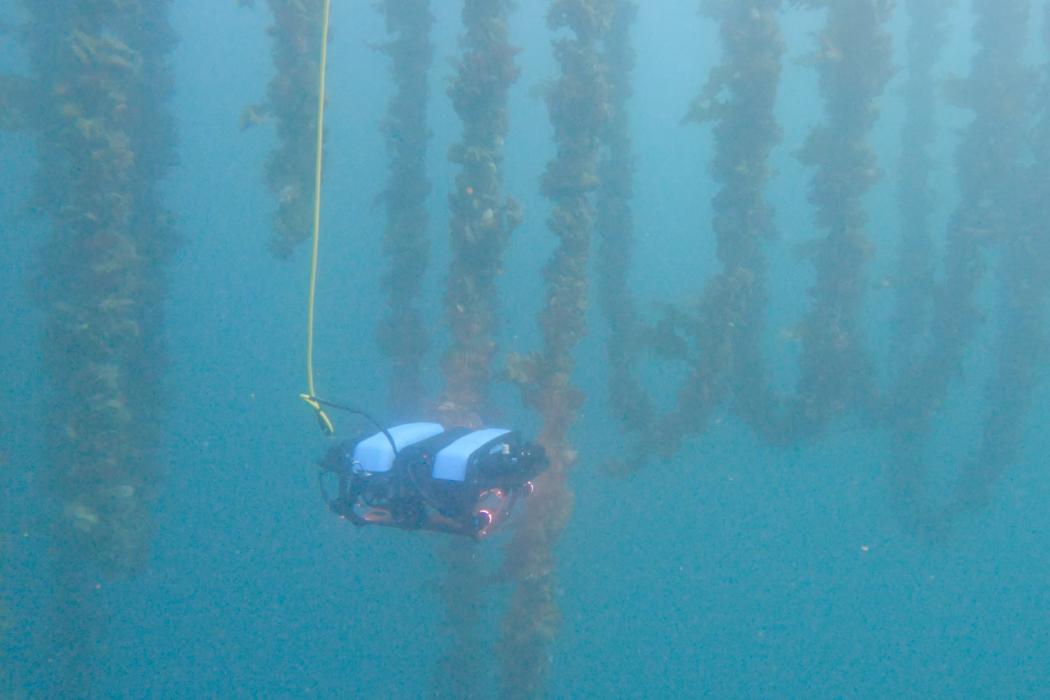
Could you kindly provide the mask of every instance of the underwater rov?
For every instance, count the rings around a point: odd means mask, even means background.
[[[308,392],[299,395],[314,411],[323,432],[331,437],[336,430],[324,407],[330,407],[365,417],[380,430],[362,439],[339,442],[321,461],[319,478],[322,494],[330,510],[360,526],[372,524],[410,530],[422,529],[484,538],[511,514],[518,501],[533,492],[532,480],[548,466],[546,454],[540,445],[523,441],[518,432],[499,428],[472,429],[462,428],[446,429],[438,423],[409,423],[386,428],[363,411],[320,399],[316,396],[313,367],[314,325],[319,245],[324,125],[325,83],[330,0],[324,0],[319,68],[312,238],[307,314],[306,361]],[[333,479],[337,485],[333,496],[329,488]]]
[[[394,426],[358,440],[343,441],[332,448],[321,462],[320,482],[323,497],[332,511],[359,526],[372,524],[410,530],[421,529],[484,538],[511,515],[517,503],[533,492],[532,480],[548,466],[543,447],[522,440],[518,432],[499,428],[472,429],[456,428],[447,430],[438,423],[420,422]],[[335,496],[330,489],[332,480],[336,482]]]

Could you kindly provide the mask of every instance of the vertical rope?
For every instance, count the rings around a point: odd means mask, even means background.
[[[319,245],[321,198],[323,163],[324,113],[326,90],[327,41],[329,29],[330,0],[324,0],[322,25],[318,87],[317,119],[312,230],[312,247],[308,298],[307,325],[306,363],[308,395],[301,397],[314,408],[325,432],[331,435],[335,430],[330,420],[319,404],[312,397],[316,396],[313,365],[315,306]]]

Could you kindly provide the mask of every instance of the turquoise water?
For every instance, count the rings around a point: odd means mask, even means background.
[[[623,440],[607,411],[602,363],[584,362],[576,376],[589,397],[575,433],[581,460],[571,476],[576,508],[558,549],[562,629],[554,645],[549,697],[1045,697],[1050,687],[1050,480],[1044,472],[1050,399],[1043,386],[1027,419],[1020,461],[997,483],[991,504],[936,540],[919,539],[902,528],[887,493],[888,438],[854,419],[836,423],[824,438],[789,448],[765,445],[729,414],[677,455],[625,478],[610,478],[599,469]],[[161,445],[167,470],[156,511],[155,545],[148,571],[130,581],[99,581],[98,602],[111,614],[99,663],[99,697],[422,697],[449,638],[440,591],[443,572],[440,537],[351,527],[329,515],[317,494],[314,462],[326,447],[308,410],[301,405],[306,251],[284,264],[266,249],[273,202],[260,177],[274,135],[266,127],[239,133],[237,115],[264,94],[271,68],[266,13],[203,0],[184,0],[173,7],[179,162],[163,188],[183,241],[169,272],[166,389],[171,406]],[[370,2],[348,2],[334,7],[317,359],[318,382],[324,393],[383,414],[388,369],[374,339],[381,306],[383,209],[372,204],[386,178],[386,157],[377,128],[389,94],[384,57],[367,47],[384,33]],[[710,130],[678,123],[718,55],[717,28],[696,16],[693,2],[645,2],[634,34],[639,60],[632,114],[637,163],[635,291],[642,311],[697,293],[718,268],[710,235]],[[3,134],[0,203],[9,263],[0,270],[0,365],[3,514],[3,594],[11,610],[3,666],[15,697],[54,694],[42,627],[49,596],[38,489],[43,401],[38,341],[41,318],[27,290],[47,223],[23,214],[34,170],[32,143],[21,134]],[[537,181],[553,148],[544,104],[528,92],[555,73],[539,1],[521,0],[513,31],[523,75],[512,91],[505,188],[525,205],[526,219],[507,252],[503,344],[518,351],[535,348],[539,269],[553,246]],[[812,212],[805,198],[809,172],[793,156],[822,114],[813,70],[799,62],[820,26],[820,14],[792,11],[783,23],[788,43],[779,116],[785,135],[774,156],[779,173],[769,189],[781,237],[769,246],[771,295],[766,350],[780,388],[793,386],[798,348],[780,335],[803,314],[812,271],[791,250],[812,236]],[[456,172],[444,157],[460,128],[443,91],[460,26],[452,2],[435,9],[429,228],[434,249],[422,308],[431,317],[430,389],[438,390],[448,191]],[[930,437],[934,489],[951,484],[956,464],[975,449],[995,336],[994,315],[982,330]],[[897,225],[893,177],[902,112],[898,74],[887,90],[874,139],[884,176],[868,198],[876,256],[870,277],[892,267]],[[939,231],[955,202],[951,150],[966,113],[945,106],[937,169]],[[495,685],[499,623],[509,588],[496,582],[479,605],[488,624],[478,655],[493,658],[480,682],[486,696]],[[884,365],[891,290],[871,290],[866,308],[875,357]],[[965,74],[970,57],[969,17],[959,11],[940,73]],[[537,420],[503,387],[497,421],[536,430]],[[579,357],[604,357],[605,329],[596,310]],[[656,393],[671,396],[678,371],[655,365],[643,370]],[[497,570],[505,537],[476,547],[486,575]],[[898,66],[904,21],[894,20]],[[15,49],[4,45],[0,57],[19,65]]]

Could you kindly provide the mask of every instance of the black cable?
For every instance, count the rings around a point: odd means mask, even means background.
[[[391,434],[379,421],[365,411],[329,401],[321,399],[315,396],[308,397],[321,405],[364,417],[376,427],[388,440],[394,452],[395,460],[398,455],[399,451]],[[441,513],[441,509],[428,493],[422,488],[410,466],[406,466],[411,484],[425,504]]]
[[[364,417],[376,427],[388,440],[393,450],[395,459],[399,452],[396,444],[392,436],[386,428],[377,420],[365,411],[340,404],[321,399],[315,396],[308,396],[309,399],[321,405]]]
[[[374,425],[388,440],[394,452],[395,459],[398,455],[399,451],[391,434],[381,423],[368,413],[362,410],[318,398],[314,396],[309,396],[310,399],[321,405],[363,417]],[[410,482],[425,504],[444,516],[443,510],[433,498],[431,494],[426,491],[418,481],[410,465],[406,465]]]

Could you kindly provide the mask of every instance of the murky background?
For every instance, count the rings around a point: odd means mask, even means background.
[[[560,142],[547,110],[562,70],[552,52],[546,2],[519,0],[507,24],[520,76],[508,85],[497,229],[507,237],[491,331],[497,345],[485,399],[462,408],[555,442],[557,490],[575,499],[527,511],[513,529],[480,544],[377,528],[357,530],[327,512],[317,492],[315,462],[328,445],[302,401],[309,243],[292,245],[287,259],[273,255],[277,204],[297,201],[263,176],[280,146],[278,108],[242,131],[245,106],[263,104],[274,78],[274,7],[318,13],[320,3],[132,2],[21,3],[1,1],[0,70],[32,82],[3,82],[4,125],[22,128],[0,134],[0,211],[7,264],[0,268],[0,493],[0,695],[15,697],[699,697],[1044,697],[1050,684],[1050,535],[1044,294],[1048,238],[1046,2],[849,0],[831,10],[765,0],[709,5],[713,18],[684,0],[642,2],[629,34],[636,61],[631,74],[592,73],[631,84],[625,115],[634,165],[628,298],[636,315],[627,337],[610,331],[600,300],[599,230],[577,280],[588,285],[585,337],[548,356],[576,358],[571,384],[585,395],[577,416],[525,401],[505,370],[544,343],[537,319],[552,288],[542,272],[557,246],[547,222],[553,208],[597,200],[599,192],[540,186]],[[390,420],[424,416],[448,396],[450,209],[463,196],[462,167],[447,156],[464,129],[447,91],[460,63],[461,2],[433,2],[425,120],[424,191],[426,263],[382,241],[389,223],[390,155],[390,101],[396,96],[383,12],[408,14],[427,3],[334,2],[332,7],[315,361],[318,393]],[[682,121],[714,69],[725,61],[721,20],[783,33],[767,181],[732,160],[751,140],[712,124]],[[713,325],[729,321],[698,303],[726,270],[712,227],[727,179],[711,167],[718,152],[770,208],[775,236],[759,240],[765,267],[737,264],[756,279],[731,298],[755,333],[760,373],[745,367],[738,333],[722,366]],[[406,347],[381,338],[399,263],[420,290],[410,303],[425,338],[412,410],[391,369]],[[908,31],[922,10],[944,15],[925,87],[910,85]],[[609,346],[628,352],[627,368],[656,410],[627,424],[610,379]],[[861,125],[847,137],[804,155],[814,130]],[[551,6],[602,13],[631,3],[561,0]],[[551,374],[523,372],[526,394],[551,396]],[[527,524],[546,515],[566,525],[530,539]],[[834,37],[888,37],[884,61],[866,45]],[[814,175],[855,183],[814,196]],[[504,565],[533,547],[553,563]],[[915,221],[925,221],[929,248],[908,247]],[[832,16],[872,32],[828,34]],[[702,400],[687,391],[706,369],[713,380]],[[343,435],[368,429],[349,416],[334,415]],[[725,74],[757,69],[758,47]],[[310,105],[316,85],[284,85]],[[508,194],[521,205],[522,223],[512,227]],[[836,159],[855,145],[871,163]],[[840,270],[855,301],[834,295]],[[859,54],[860,73],[834,73]],[[1017,46],[1015,64],[995,46]],[[907,199],[925,181],[930,197]]]

